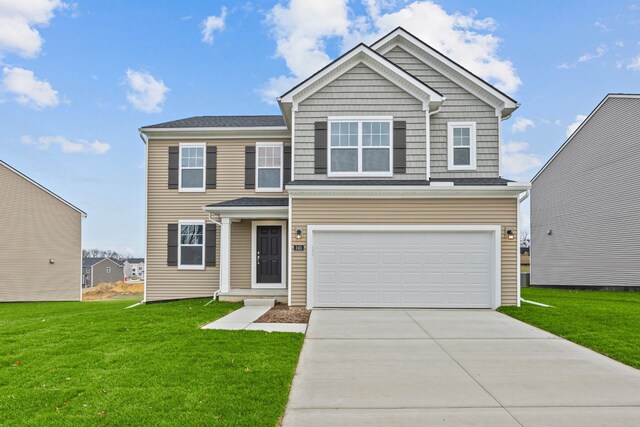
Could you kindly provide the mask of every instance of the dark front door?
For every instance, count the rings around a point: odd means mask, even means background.
[[[257,233],[256,258],[257,266],[257,283],[282,283],[282,273],[281,269],[282,263],[282,226],[257,226]]]

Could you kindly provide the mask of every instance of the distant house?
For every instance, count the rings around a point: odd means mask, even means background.
[[[120,261],[109,258],[91,258],[89,257],[82,260],[82,286],[85,288],[93,287],[102,283],[112,283],[124,280],[124,267]]]
[[[81,210],[7,164],[0,160],[0,301],[77,301],[81,299],[81,290],[79,276],[81,261],[81,223],[86,214]]]
[[[608,94],[557,151],[532,180],[531,201],[531,239],[537,250],[531,253],[532,285],[539,286],[597,289],[640,289],[640,263],[640,240],[637,233],[640,228],[640,188],[637,184],[640,176],[640,94]]]
[[[124,261],[124,275],[127,280],[144,280],[145,262],[144,258],[129,258]]]

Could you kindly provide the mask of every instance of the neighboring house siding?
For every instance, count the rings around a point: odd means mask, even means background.
[[[325,174],[314,174],[314,121],[327,121],[327,116],[393,116],[394,120],[406,121],[407,133],[407,174],[394,174],[393,179],[426,179],[426,113],[423,109],[422,102],[407,93],[363,64],[359,64],[300,103],[295,115],[295,180],[328,178]]]
[[[532,233],[531,280],[534,285],[589,286],[640,286],[640,240],[638,236],[640,229],[640,188],[637,181],[640,176],[640,98],[609,98],[568,143],[532,184],[531,199],[531,229]]]
[[[92,270],[92,275],[93,279],[92,286],[96,286],[103,283],[113,283],[124,280],[124,274],[123,267],[114,262],[110,260],[104,260],[93,265]],[[111,267],[111,271],[107,272],[107,267]]]
[[[419,79],[444,95],[446,99],[442,104],[441,111],[430,117],[431,167],[431,178],[480,177],[499,177],[499,159],[500,155],[499,134],[500,119],[496,116],[496,109],[401,48],[396,47],[385,54],[386,57]],[[447,122],[475,121],[477,126],[477,169],[473,171],[447,171]]]
[[[0,165],[0,243],[0,301],[60,301],[81,299],[81,214],[75,210],[4,166]],[[49,261],[52,257],[55,261],[52,265]]]
[[[168,146],[179,146],[180,140],[157,140],[151,139],[148,143],[148,189],[147,222],[146,297],[148,301],[212,296],[219,287],[220,226],[216,229],[216,267],[207,267],[203,270],[180,270],[174,266],[167,266],[167,224],[173,224],[181,220],[208,220],[208,215],[201,209],[205,205],[242,197],[286,197],[286,192],[272,193],[257,192],[244,188],[245,175],[245,146],[255,145],[256,140],[221,140],[209,141],[208,145],[217,146],[217,188],[201,192],[182,193],[167,188],[168,176]],[[242,285],[236,281],[236,277],[245,277],[240,280],[250,286],[250,279],[246,279],[249,265],[236,262],[232,259],[233,266],[231,270],[231,287]],[[234,224],[232,228],[231,243],[232,249],[239,244],[246,244],[246,231]],[[290,140],[258,139],[265,142],[274,141],[290,144]],[[240,228],[240,233],[233,232]]]
[[[292,199],[292,231],[299,227],[303,229],[303,238],[295,241],[295,244],[306,244],[306,226],[326,224],[369,224],[474,225],[499,225],[515,229],[517,220],[517,199],[511,199]],[[501,240],[502,265],[501,270],[502,295],[502,305],[513,305],[517,303],[517,240]],[[307,249],[303,252],[292,252],[291,285],[291,306],[302,306],[306,305],[307,263]]]

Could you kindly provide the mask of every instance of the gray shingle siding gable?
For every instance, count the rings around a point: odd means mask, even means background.
[[[426,179],[426,118],[420,101],[396,86],[363,64],[356,66],[300,103],[298,110],[295,114],[295,180],[310,180],[327,178],[325,174],[314,174],[314,121],[326,121],[328,116],[364,116],[378,115],[393,116],[395,120],[407,121],[407,174],[394,174],[393,179]]]
[[[395,47],[385,54],[386,57],[425,83],[442,93],[447,98],[442,104],[441,111],[431,117],[430,125],[431,143],[431,178],[450,178],[475,177],[490,178],[499,176],[499,157],[500,153],[499,134],[500,119],[496,115],[495,109],[476,96],[433,69],[400,47]],[[447,123],[452,121],[475,121],[477,128],[477,169],[473,171],[447,171]]]
[[[607,99],[596,113],[590,118],[532,183],[531,200],[532,273],[531,280],[533,285],[578,286],[639,286],[640,268],[640,240],[638,236],[640,229],[640,187],[637,183],[640,175],[640,98],[614,98]]]

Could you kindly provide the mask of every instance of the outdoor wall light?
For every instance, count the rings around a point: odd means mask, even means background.
[[[55,258],[50,258],[49,261],[50,264],[54,264],[55,262]]]
[[[302,237],[302,230],[301,228],[297,228],[295,231],[295,238],[297,239],[301,239]]]
[[[548,229],[546,233],[548,235],[552,235],[552,230],[550,229]]]
[[[515,235],[511,229],[507,229],[506,231],[506,235],[508,240],[513,240],[515,237]]]

